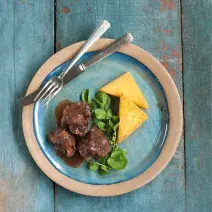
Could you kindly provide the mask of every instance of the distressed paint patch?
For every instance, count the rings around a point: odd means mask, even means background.
[[[172,35],[172,30],[168,29],[163,29],[162,32],[166,35]]]
[[[162,62],[161,62],[164,67],[165,67],[168,71],[170,66],[168,62],[169,57],[165,55],[163,56],[162,57]]]
[[[58,42],[56,42],[56,50],[58,51],[62,49],[62,47],[60,43]]]
[[[161,60],[160,60],[162,64],[167,70],[170,74],[172,76],[173,80],[176,80],[177,76],[177,71],[182,71],[182,58],[180,53],[178,49],[180,49],[181,48],[177,46],[171,47],[166,43],[162,40],[160,43],[160,48],[162,53]]]
[[[69,7],[65,6],[66,7],[63,7],[62,11],[64,14],[68,14],[70,11]]]
[[[165,51],[169,50],[169,46],[167,44],[166,45],[164,41],[161,41],[161,50],[163,51]]]
[[[86,13],[90,13],[92,11],[88,4],[88,2],[86,2]]]
[[[161,6],[160,11],[162,12],[168,9],[169,10],[176,10],[176,7],[172,0],[160,0]]]
[[[176,70],[175,69],[171,69],[171,71],[169,71],[170,75],[172,76],[173,80],[176,80]]]
[[[172,30],[171,29],[163,28],[159,27],[156,31],[157,33],[161,33],[166,36],[171,36],[172,34]]]

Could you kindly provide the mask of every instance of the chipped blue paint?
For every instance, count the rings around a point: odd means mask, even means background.
[[[1,112],[0,121],[0,212],[40,212],[42,211],[49,212],[54,210],[54,195],[53,182],[41,172],[33,160],[26,146],[22,131],[22,108],[19,103],[20,97],[24,95],[30,81],[37,70],[47,58],[51,56],[54,50],[53,39],[53,0],[48,0],[44,1],[40,0],[35,1],[33,0],[10,0],[8,1],[0,0],[0,70],[1,74],[0,83],[0,108]]]
[[[6,1],[0,0],[0,68],[2,75],[0,87],[3,91],[0,95],[2,113],[0,119],[1,126],[0,131],[1,135],[0,174],[0,211],[33,211],[58,212],[69,211],[116,212],[120,211],[125,212],[155,212],[210,211],[211,207],[211,158],[211,136],[209,111],[211,106],[210,89],[210,68],[211,64],[210,53],[210,43],[211,29],[210,24],[211,10],[211,1],[204,0],[200,1],[181,1],[183,26],[184,73],[181,72],[181,41],[180,0],[151,0],[147,1],[135,0],[102,1],[56,0],[56,40],[57,50],[78,41],[86,39],[94,27],[103,19],[107,19],[112,25],[111,29],[106,33],[106,37],[115,38],[127,32],[131,32],[135,39],[134,43],[144,48],[169,67],[168,71],[174,77],[180,93],[182,94],[182,74],[184,74],[185,106],[185,117],[186,161],[184,161],[184,145],[182,137],[178,150],[167,168],[152,182],[140,189],[131,193],[117,197],[106,198],[86,197],[70,192],[56,185],[54,198],[53,183],[46,177],[42,173],[32,160],[24,144],[24,139],[21,132],[21,109],[18,103],[18,99],[23,96],[30,81],[36,71],[53,52],[54,43],[53,39],[54,29],[54,1],[12,0]],[[185,179],[184,162],[186,162],[186,181],[187,187],[185,187]],[[174,49],[179,53],[179,58],[175,57]],[[63,7],[68,7],[70,11],[63,12]],[[165,48],[161,46],[163,40]]]

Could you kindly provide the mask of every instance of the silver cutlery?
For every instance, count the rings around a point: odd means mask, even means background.
[[[63,79],[67,73],[75,64],[86,51],[103,35],[107,30],[110,26],[110,24],[108,21],[104,20],[103,20],[90,37],[84,44],[79,51],[74,57],[72,61],[66,70],[62,72],[59,76],[51,78],[43,87],[36,96],[34,100],[35,102],[41,100],[42,98],[42,102],[44,106],[46,104],[62,89],[63,85]]]
[[[104,49],[100,51],[91,58],[77,66],[70,69],[63,79],[63,86],[68,83],[79,75],[86,69],[92,65],[103,59],[107,57],[118,50],[119,49],[127,44],[132,43],[133,39],[132,35],[129,33],[127,33],[121,37]],[[34,100],[37,95],[40,91],[39,88],[38,90],[24,97],[20,100],[20,103],[24,106],[29,105],[35,102]]]

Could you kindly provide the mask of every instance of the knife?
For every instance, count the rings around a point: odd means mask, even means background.
[[[96,54],[91,58],[77,66],[72,68],[65,76],[63,79],[63,83],[64,85],[71,81],[71,80],[75,78],[82,73],[86,69],[92,65],[103,59],[107,57],[125,45],[131,43],[133,40],[133,38],[131,34],[129,33],[127,33],[121,37],[114,42],[110,45]],[[42,88],[39,88],[39,89],[32,93],[24,97],[20,100],[21,105],[24,106],[34,103],[34,99],[40,90]]]

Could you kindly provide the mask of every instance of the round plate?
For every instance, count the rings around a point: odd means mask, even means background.
[[[170,76],[163,66],[151,55],[135,45],[128,45],[116,53],[89,68],[83,73],[64,87],[60,93],[49,103],[47,107],[43,107],[38,103],[23,108],[23,129],[27,145],[34,159],[43,172],[54,181],[64,187],[75,192],[87,195],[100,196],[110,196],[122,194],[138,188],[146,184],[159,174],[165,167],[171,159],[177,147],[181,135],[182,125],[182,109],[179,95],[176,87]],[[66,99],[73,101],[79,101],[80,93],[87,88],[91,88],[94,93],[101,87],[126,72],[130,72],[134,77],[145,96],[150,107],[146,112],[149,118],[145,123],[122,143],[121,147],[127,149],[128,164],[125,170],[119,171],[114,171],[105,176],[99,176],[98,173],[89,171],[84,164],[79,168],[75,169],[68,166],[56,155],[52,146],[46,139],[47,133],[55,128],[54,109],[59,102]],[[27,94],[31,93],[38,88],[43,81],[59,74],[69,63],[71,58],[84,42],[79,42],[68,47],[60,51],[51,57],[39,70],[33,79],[28,89]],[[89,51],[99,50],[110,44],[114,40],[110,39],[100,39]],[[90,52],[85,55],[82,59],[90,58],[94,53]]]

